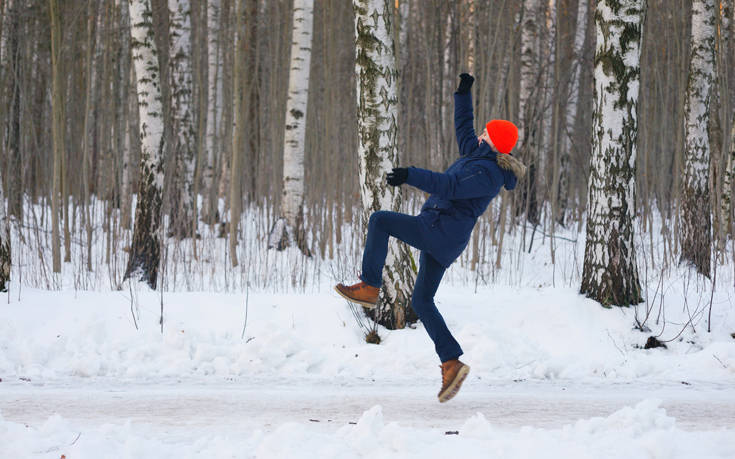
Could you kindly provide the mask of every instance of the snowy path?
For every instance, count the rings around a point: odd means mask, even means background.
[[[481,412],[491,424],[506,427],[558,428],[582,419],[608,416],[620,409],[650,398],[659,399],[668,416],[675,418],[679,428],[689,431],[735,429],[735,392],[725,385],[699,384],[688,385],[628,384],[621,383],[596,386],[572,385],[558,382],[486,384],[476,381],[465,387],[455,400],[443,405],[436,402],[436,387],[405,384],[333,385],[311,381],[282,386],[269,387],[266,383],[239,382],[220,385],[153,383],[149,385],[69,386],[58,385],[51,387],[3,383],[0,387],[0,413],[6,421],[37,425],[55,414],[82,424],[121,423],[129,420],[136,424],[146,424],[170,431],[182,428],[227,426],[271,431],[286,422],[311,423],[336,427],[358,421],[363,413],[376,405],[382,405],[385,420],[405,426],[456,430],[470,417]]]

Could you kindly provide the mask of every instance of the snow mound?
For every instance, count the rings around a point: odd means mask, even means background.
[[[469,418],[457,432],[443,432],[435,429],[406,427],[384,420],[381,406],[376,406],[364,412],[358,422],[340,427],[288,422],[265,434],[259,430],[252,432],[215,432],[168,436],[161,441],[162,433],[143,424],[137,425],[127,422],[119,425],[83,426],[73,425],[56,414],[37,428],[3,420],[0,413],[0,454],[4,457],[42,458],[47,457],[104,458],[145,458],[233,457],[280,458],[409,458],[482,457],[567,459],[592,457],[637,459],[706,457],[711,459],[735,457],[735,432],[724,430],[713,432],[689,432],[678,429],[675,420],[667,415],[656,400],[645,400],[632,407],[626,407],[607,417],[583,420],[552,430],[533,428],[507,429],[490,423],[480,414]]]

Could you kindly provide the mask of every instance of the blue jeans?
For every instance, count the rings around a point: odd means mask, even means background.
[[[435,349],[442,363],[457,358],[464,353],[452,335],[434,302],[434,297],[446,269],[425,250],[427,246],[420,234],[420,222],[418,217],[387,211],[377,211],[371,215],[368,226],[368,233],[362,261],[362,272],[359,278],[368,285],[380,287],[382,283],[382,272],[387,254],[389,237],[392,236],[416,248],[421,250],[419,271],[415,283],[411,304],[435,345]]]

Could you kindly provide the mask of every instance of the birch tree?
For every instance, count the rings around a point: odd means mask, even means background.
[[[588,0],[578,0],[574,43],[573,48],[573,60],[570,81],[570,89],[565,114],[566,131],[561,139],[558,195],[559,195],[559,221],[563,226],[570,192],[569,181],[569,164],[572,146],[571,137],[574,132],[574,128],[577,124],[577,106],[580,95],[580,82],[581,68],[583,61],[583,50],[585,38],[587,32]]]
[[[588,195],[588,215],[584,264],[581,292],[604,305],[626,305],[637,304],[642,300],[634,246],[635,165],[638,124],[637,113],[640,70],[640,50],[642,30],[643,0],[598,0],[595,19],[597,36],[594,79],[593,137],[591,168]]]
[[[137,79],[136,83],[138,98],[141,146],[140,175],[132,243],[129,260],[124,278],[137,278],[155,289],[160,260],[160,236],[163,171],[162,161],[165,139],[164,135],[160,72],[154,35],[151,4],[151,0],[132,0],[129,7],[132,40],[133,60]]]
[[[173,222],[175,234],[180,237],[194,236],[195,226],[193,189],[195,158],[195,133],[192,97],[193,90],[192,77],[191,5],[189,0],[168,0],[169,9],[172,13],[170,53],[172,112],[173,131],[175,135],[173,149],[179,186],[176,192],[177,201],[173,213],[175,217]]]
[[[202,210],[203,218],[209,223],[214,222],[217,211],[216,206],[217,188],[215,184],[215,160],[218,150],[222,120],[221,108],[223,107],[222,99],[223,91],[222,85],[223,79],[223,48],[220,38],[222,34],[223,24],[226,19],[222,17],[222,10],[223,6],[221,0],[210,0],[207,15],[207,40],[206,47],[208,71],[206,84],[208,85],[207,98],[208,113],[206,119],[206,132],[205,151],[200,151],[199,169],[203,177],[205,197]]]
[[[397,137],[397,74],[390,14],[391,2],[387,0],[353,0],[355,15],[356,45],[356,60],[359,178],[364,221],[368,220],[370,213],[379,210],[399,211],[401,198],[399,189],[387,186],[386,173],[398,164]],[[380,321],[390,327],[401,328],[405,326],[407,309],[410,301],[410,294],[414,279],[411,256],[406,246],[391,239],[384,271],[379,310]]]
[[[712,89],[714,77],[715,41],[715,29],[716,13],[714,0],[693,0],[692,7],[691,53],[685,110],[685,157],[682,206],[681,261],[689,263],[705,276],[710,276],[711,240],[710,198],[709,191],[710,157],[710,139],[708,129]]]
[[[284,139],[283,168],[283,189],[281,203],[281,216],[274,225],[269,240],[269,248],[283,249],[294,244],[306,255],[311,255],[307,246],[303,220],[304,192],[304,155],[309,85],[313,21],[313,0],[294,0],[293,13],[293,27],[291,49],[291,66],[289,76],[289,92],[286,107],[286,122]]]
[[[725,168],[722,180],[722,187],[720,199],[720,224],[721,244],[723,247],[729,233],[733,237],[735,237],[733,222],[733,205],[732,201],[733,191],[733,183],[735,183],[735,121],[735,114],[731,117],[730,150],[726,153]],[[732,23],[734,19],[735,10],[732,0],[724,1],[723,16],[723,26],[724,32],[722,37],[723,47],[723,61],[728,62],[732,62],[733,54],[733,40],[732,35],[735,27]],[[724,78],[726,88],[731,88],[729,76],[731,75],[731,70],[724,65],[719,69]],[[726,97],[730,92],[724,91]]]
[[[129,229],[130,225],[131,194],[130,189],[130,154],[132,146],[131,137],[134,135],[130,127],[132,118],[136,118],[136,128],[137,126],[137,118],[133,116],[137,111],[137,96],[134,90],[134,73],[130,61],[130,42],[131,38],[130,25],[129,0],[117,0],[120,8],[120,26],[121,30],[119,56],[118,115],[117,142],[117,149],[121,156],[120,162],[121,174],[121,194],[120,198],[121,216],[121,223],[124,228]]]
[[[7,284],[10,280],[11,256],[9,220],[6,212],[5,203],[5,198],[3,190],[2,178],[2,174],[0,174],[0,292],[4,292],[7,291]]]

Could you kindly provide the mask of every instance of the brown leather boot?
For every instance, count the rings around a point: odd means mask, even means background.
[[[440,403],[446,402],[455,396],[458,392],[463,382],[469,373],[470,367],[459,360],[455,359],[444,362],[440,367],[442,371],[442,387],[438,394],[438,398]]]
[[[335,290],[342,296],[348,300],[359,304],[366,308],[371,309],[375,308],[376,304],[378,301],[379,288],[368,285],[361,281],[351,286],[347,286],[340,283],[335,286]]]

